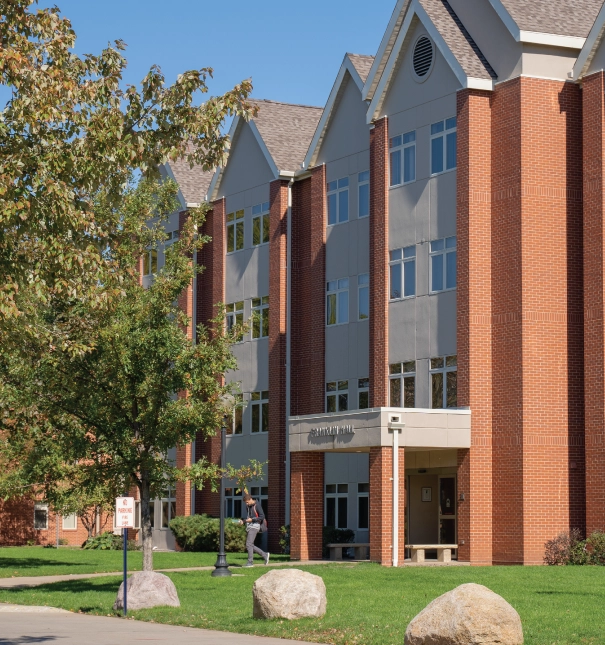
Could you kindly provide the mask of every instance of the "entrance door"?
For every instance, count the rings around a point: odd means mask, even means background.
[[[408,535],[410,544],[438,544],[439,532],[439,496],[438,492],[439,480],[438,475],[422,474],[409,476],[408,512]]]
[[[455,476],[439,476],[439,544],[456,544],[456,480]]]

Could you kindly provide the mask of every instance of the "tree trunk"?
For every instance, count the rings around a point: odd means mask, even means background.
[[[146,473],[142,473],[140,490],[141,496],[141,522],[142,534],[143,556],[143,571],[153,571],[153,541],[151,521],[150,510],[150,491],[149,482]]]

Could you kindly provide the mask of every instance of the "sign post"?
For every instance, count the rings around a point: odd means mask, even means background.
[[[127,556],[128,528],[135,528],[135,519],[134,514],[135,500],[131,497],[121,497],[116,499],[116,511],[115,515],[116,521],[116,528],[122,528],[123,534],[123,615],[127,617]]]

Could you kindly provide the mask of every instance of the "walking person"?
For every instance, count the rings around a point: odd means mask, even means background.
[[[248,554],[248,561],[245,567],[252,567],[254,554],[255,553],[263,558],[265,565],[269,563],[270,554],[263,551],[254,544],[256,538],[259,532],[263,532],[260,527],[266,526],[264,512],[261,504],[254,500],[250,494],[246,493],[243,497],[244,505],[243,514],[240,523],[244,525],[247,532],[246,547]]]

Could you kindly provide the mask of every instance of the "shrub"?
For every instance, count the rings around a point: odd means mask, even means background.
[[[123,550],[123,539],[122,535],[114,535],[112,531],[108,531],[93,537],[89,538],[82,544],[82,548],[88,550]],[[140,550],[141,547],[133,540],[128,540],[127,545],[127,551],[133,551]]]
[[[281,550],[282,554],[289,555],[290,553],[290,525],[286,525],[279,528],[279,543]]]
[[[178,545],[183,551],[210,552],[218,551],[219,545],[219,533],[220,523],[219,519],[204,515],[180,516],[175,518],[169,523]],[[245,548],[246,532],[244,527],[234,523],[231,519],[225,519],[225,552],[242,552]]]
[[[601,566],[605,566],[605,532],[599,531],[594,531],[586,541],[586,548],[588,564]]]
[[[582,540],[582,534],[577,528],[570,531],[561,533],[555,538],[546,542],[544,561],[546,564],[554,566],[559,565],[582,565],[588,563],[588,554],[586,546],[586,541]]]
[[[329,549],[327,548],[327,544],[338,543],[336,544],[354,542],[355,532],[350,529],[339,529],[332,526],[323,526],[323,558],[329,558]]]
[[[59,545],[64,546],[66,546],[70,543],[69,542],[67,538],[60,538],[59,541]]]

